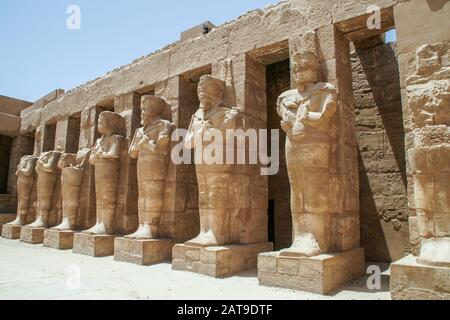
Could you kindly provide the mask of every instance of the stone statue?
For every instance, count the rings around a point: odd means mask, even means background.
[[[58,164],[61,171],[62,206],[63,210],[63,220],[61,224],[52,229],[63,231],[75,231],[80,227],[78,224],[78,212],[80,200],[80,194],[85,170],[88,163],[91,152],[91,149],[85,149],[79,150],[78,154],[63,154]]]
[[[159,236],[159,229],[164,203],[164,190],[166,173],[168,166],[172,126],[171,122],[161,119],[165,113],[166,102],[161,98],[154,96],[143,96],[141,102],[142,111],[141,116],[143,128],[137,130],[130,147],[129,152],[131,158],[138,159],[137,166],[137,171],[139,191],[139,198],[138,202],[139,212],[139,228],[134,234],[126,236],[126,238],[137,239],[157,239]]]
[[[199,192],[200,227],[201,227],[200,235],[194,239],[185,244],[204,247],[229,244],[231,238],[230,221],[231,210],[227,209],[233,204],[233,196],[228,189],[233,178],[234,169],[234,165],[196,163],[196,168]],[[236,129],[238,125],[238,119],[239,113],[237,109],[233,108],[229,108],[224,105],[225,82],[221,80],[207,75],[201,77],[198,87],[198,96],[200,103],[199,109],[192,118],[190,126],[185,141],[186,148],[192,149],[196,148],[199,143],[204,146],[211,145],[211,142],[205,142],[203,137],[215,130],[221,132],[224,138],[227,129]]]
[[[440,57],[449,50],[442,44],[426,45],[419,48],[416,55],[417,63],[416,72],[406,80],[408,100],[408,104],[414,136],[414,148],[410,149],[408,153],[414,180],[414,194],[419,236],[423,239],[418,262],[426,265],[450,267],[450,95],[450,65],[444,65],[444,60]]]
[[[57,151],[50,151],[42,154],[36,164],[37,180],[37,219],[31,224],[26,227],[33,228],[44,228],[49,227],[49,217],[56,186],[57,179],[59,175],[58,168],[57,166],[61,153]]]
[[[114,220],[119,179],[120,175],[120,152],[124,137],[118,133],[122,132],[123,123],[123,119],[119,114],[107,111],[100,113],[98,124],[98,131],[102,134],[101,138],[97,140],[95,147],[90,156],[90,163],[95,166],[95,183],[97,212],[96,210],[97,221],[96,226],[82,233],[94,235],[114,235]]]
[[[331,182],[330,171],[330,162],[332,151],[336,144],[333,134],[336,125],[337,99],[336,89],[331,84],[319,82],[319,60],[314,52],[299,52],[293,56],[293,72],[297,88],[283,93],[279,98],[277,103],[279,115],[282,119],[281,125],[287,135],[286,146],[286,156],[291,188],[291,204],[294,242],[291,248],[282,251],[280,255],[291,256],[301,256],[312,257],[328,251],[331,246],[330,232],[329,199],[330,195],[327,189]]]
[[[8,224],[14,226],[23,226],[26,224],[27,218],[29,212],[30,202],[33,186],[35,179],[35,168],[37,160],[37,157],[28,155],[22,158],[19,164],[16,172],[17,180],[17,186],[18,202],[17,215],[16,220]]]

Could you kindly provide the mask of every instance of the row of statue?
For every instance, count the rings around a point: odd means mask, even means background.
[[[326,226],[320,214],[327,210],[327,195],[322,188],[329,183],[329,160],[333,142],[332,129],[335,124],[335,114],[337,109],[336,90],[332,85],[318,82],[319,60],[315,54],[307,52],[295,55],[293,66],[297,88],[283,93],[278,100],[278,112],[282,120],[282,127],[288,137],[286,147],[287,159],[292,191],[292,213],[294,225],[294,243],[292,248],[284,251],[286,255],[314,256],[327,251],[330,246],[325,230]],[[24,225],[30,204],[30,196],[34,181],[34,170],[37,174],[37,219],[28,227],[39,228],[49,228],[49,214],[60,169],[63,213],[62,223],[53,228],[57,230],[78,230],[79,199],[85,169],[89,164],[95,167],[96,225],[83,233],[95,235],[114,235],[114,219],[120,170],[120,152],[124,137],[120,135],[118,129],[123,119],[119,114],[106,111],[99,116],[98,130],[102,135],[93,148],[80,150],[77,154],[65,154],[55,151],[45,152],[38,157],[24,156],[17,171],[18,181],[18,216],[12,225]],[[142,128],[137,130],[129,148],[129,156],[137,161],[139,226],[137,231],[126,238],[135,239],[157,239],[159,235],[159,226],[163,212],[163,199],[166,175],[170,158],[171,134],[174,128],[173,124],[163,117],[166,102],[161,98],[154,96],[143,96],[141,103]],[[233,177],[233,165],[213,166],[196,164],[196,168],[200,197],[200,235],[187,243],[196,246],[206,246],[223,245],[232,242],[229,230],[227,205],[232,199],[225,189]],[[199,109],[193,116],[185,141],[185,148],[193,149],[202,136],[212,129],[224,131],[238,128],[239,110],[224,105],[225,81],[206,75],[201,78],[198,87]]]
[[[336,90],[332,84],[319,82],[319,59],[315,53],[307,51],[294,54],[292,66],[296,88],[283,93],[278,100],[277,106],[282,128],[287,135],[286,148],[287,165],[291,187],[291,206],[293,225],[293,246],[280,253],[287,256],[314,256],[331,251],[330,222],[324,216],[334,211],[330,207],[330,194],[326,187],[332,184],[331,175],[333,153],[337,144],[337,114],[339,110]],[[48,218],[59,170],[61,174],[63,222],[54,229],[63,230],[76,230],[79,199],[84,169],[90,164],[95,167],[95,180],[97,224],[84,233],[96,235],[114,235],[114,218],[120,170],[119,155],[124,137],[119,134],[118,126],[123,120],[121,116],[112,112],[102,112],[99,118],[98,129],[102,135],[93,149],[80,150],[77,155],[67,154],[51,151],[38,156],[24,156],[17,171],[18,181],[18,216],[12,225],[24,225],[30,204],[30,196],[34,181],[34,171],[37,171],[37,217],[30,227],[49,227]],[[126,237],[133,239],[157,239],[163,211],[165,181],[170,158],[171,134],[175,126],[163,116],[166,103],[163,99],[155,96],[143,96],[141,103],[143,127],[136,131],[129,150],[130,158],[137,159],[139,226],[138,231]],[[187,244],[203,247],[233,243],[228,204],[234,201],[227,188],[233,178],[233,166],[196,164],[199,191],[200,235]],[[198,140],[212,129],[222,131],[239,128],[240,111],[224,105],[225,82],[209,75],[201,77],[198,87],[199,109],[193,116],[185,141],[186,148],[194,149]],[[427,239],[438,237],[429,226],[430,216],[419,212],[422,235]],[[414,156],[421,151],[416,149],[411,154],[414,170],[417,163]]]

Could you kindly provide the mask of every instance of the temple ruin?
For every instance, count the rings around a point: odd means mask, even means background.
[[[116,260],[143,265],[172,261],[172,269],[222,278],[257,267],[260,285],[327,294],[366,273],[365,262],[385,262],[391,264],[391,293],[393,299],[450,299],[450,2],[443,0],[290,0],[248,13],[231,22],[216,27],[209,21],[182,33],[179,41],[70,91],[57,90],[33,103],[0,96],[0,227],[5,238],[96,257],[114,256]],[[237,164],[173,163],[170,155],[175,145],[172,134],[180,128],[185,130],[184,151],[196,148],[200,136],[231,130],[279,130],[279,164],[277,175],[261,175],[262,163]],[[397,42],[385,43],[385,32],[396,29]],[[226,149],[227,142],[209,141],[218,150]],[[367,21],[380,17],[378,27],[372,29]],[[270,138],[266,149],[271,150]]]

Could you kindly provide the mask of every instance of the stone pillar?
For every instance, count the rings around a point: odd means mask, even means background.
[[[298,103],[288,97],[298,96],[303,101],[310,99],[307,109],[308,113],[314,112],[323,117],[320,132],[306,121],[305,128],[293,126],[290,135],[290,144],[286,145],[288,163],[290,167],[294,237],[295,241],[290,249],[260,255],[258,261],[258,278],[262,285],[283,287],[322,294],[327,294],[338,287],[364,274],[364,250],[360,248],[359,209],[359,182],[357,148],[353,100],[352,79],[349,42],[331,25],[289,40],[291,56],[291,67],[294,90],[289,91],[280,96],[279,103]],[[298,80],[301,68],[306,68],[306,64],[315,70],[318,80]],[[315,84],[306,93],[301,92],[298,86],[302,81],[307,84],[311,81]],[[298,113],[291,118],[286,113],[282,121],[305,121]],[[296,148],[295,131],[303,132],[304,138]],[[324,106],[315,110],[318,106],[312,97],[326,99],[321,102]],[[302,103],[297,105],[299,113],[304,108]],[[336,101],[332,104],[329,99],[333,96]],[[316,181],[323,180],[322,186]],[[309,155],[301,157],[305,152]],[[324,152],[317,148],[322,147]]]
[[[173,253],[173,269],[200,273],[219,278],[229,276],[248,269],[256,267],[257,254],[273,249],[273,245],[267,242],[268,238],[267,197],[267,177],[261,176],[260,165],[234,165],[233,167],[233,183],[227,186],[215,185],[211,178],[212,173],[204,177],[199,183],[205,183],[209,184],[207,188],[227,188],[226,194],[222,194],[227,200],[227,209],[230,216],[227,225],[223,227],[222,233],[216,240],[224,244],[220,246],[208,245],[200,245],[205,239],[206,234],[184,244],[175,246]],[[212,76],[225,82],[223,103],[226,108],[235,107],[239,112],[243,130],[265,128],[267,120],[265,81],[265,66],[256,62],[246,54],[242,54],[231,59],[217,62],[212,64]],[[202,194],[200,198],[200,214],[212,215],[224,214],[215,208],[209,208],[215,204],[208,198],[212,195]],[[218,232],[210,223],[211,232]],[[199,102],[197,97],[191,102]],[[219,191],[210,190],[215,194]],[[191,91],[196,94],[196,89]],[[198,109],[195,105],[194,112]],[[223,235],[226,239],[220,239]]]
[[[175,165],[170,160],[166,180],[164,202],[164,211],[161,229],[162,233],[167,237],[173,239],[178,243],[184,242],[192,238],[197,234],[199,229],[198,206],[198,192],[194,164],[187,164]],[[198,102],[196,95],[196,86],[183,76],[177,76],[156,84],[155,89],[155,95],[164,99],[171,106],[171,118],[175,128],[187,130],[189,126],[191,116]],[[176,143],[172,142],[172,147]]]
[[[120,114],[125,120],[125,142],[123,145],[121,153],[121,171],[118,194],[116,214],[117,232],[122,235],[130,234],[136,230],[138,225],[138,210],[137,206],[138,196],[136,160],[130,158],[128,152],[131,140],[132,140],[136,129],[140,127],[140,95],[134,93],[130,93],[114,98],[114,112]]]
[[[450,22],[448,18],[450,14],[450,4],[443,1],[411,1],[398,3],[394,8],[395,20],[398,38],[399,62],[406,137],[405,142],[408,160],[408,190],[410,214],[410,227],[412,254],[393,264],[391,270],[391,291],[393,299],[450,299],[450,293],[450,204],[450,120],[449,116],[450,104],[448,97],[450,86],[449,62],[450,48]]]

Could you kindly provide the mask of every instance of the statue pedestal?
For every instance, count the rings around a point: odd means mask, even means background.
[[[393,300],[450,300],[450,268],[446,267],[438,267],[422,265],[417,262],[417,257],[410,255],[390,265],[391,267],[391,292]]]
[[[44,240],[44,234],[45,228],[34,228],[26,227],[26,226],[21,228],[20,239],[23,242],[31,244],[42,244]]]
[[[260,284],[264,286],[285,288],[325,295],[331,292],[349,281],[359,278],[365,274],[365,257],[363,249],[357,249],[347,252],[335,254],[326,254],[315,257],[288,257],[280,256],[280,252],[271,252],[258,255],[258,277]]]
[[[21,227],[22,226],[3,225],[2,230],[2,237],[6,239],[15,240],[20,239]]]
[[[81,254],[93,257],[105,257],[114,255],[114,242],[115,236],[105,235],[92,235],[80,233],[76,233],[74,236],[73,247],[73,253]]]
[[[74,236],[75,232],[71,231],[63,231],[50,229],[46,229],[44,233],[44,246],[47,247],[60,250],[68,250],[73,248]]]
[[[132,263],[145,266],[172,260],[172,250],[175,245],[175,241],[169,239],[153,240],[138,240],[123,238],[116,238],[114,246],[114,259],[115,261]]]
[[[190,246],[183,244],[176,245],[173,249],[172,270],[187,271],[202,274],[216,278],[224,278],[241,272],[247,270],[256,268],[257,264],[257,256],[261,253],[273,250],[273,243],[258,243],[260,244],[238,245],[231,245],[216,247],[200,247]]]

